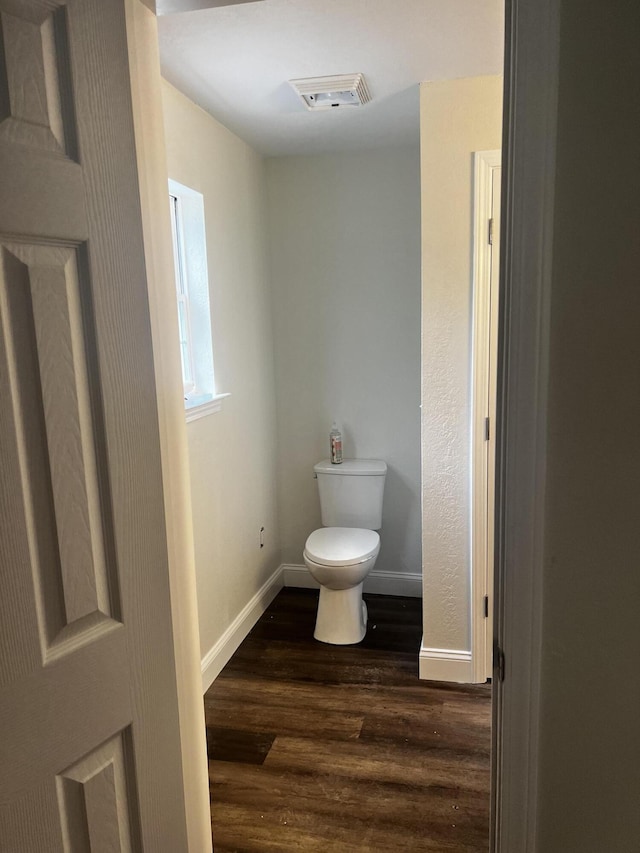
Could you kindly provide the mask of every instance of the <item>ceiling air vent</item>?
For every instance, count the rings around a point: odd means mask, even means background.
[[[289,81],[292,87],[300,97],[305,105],[310,110],[319,110],[363,105],[372,99],[371,98],[363,74],[340,75],[299,79]]]

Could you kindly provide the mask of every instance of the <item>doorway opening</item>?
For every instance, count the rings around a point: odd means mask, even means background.
[[[428,662],[431,667],[430,671],[427,672],[425,677],[433,679],[440,678],[444,680],[461,681],[473,682],[477,676],[474,670],[475,661],[468,623],[469,621],[467,611],[469,603],[469,595],[468,586],[469,584],[468,573],[470,558],[468,540],[469,542],[469,522],[465,521],[465,526],[459,530],[457,534],[466,544],[462,545],[467,551],[465,560],[459,562],[463,568],[463,576],[456,577],[456,583],[460,580],[460,589],[464,588],[463,594],[464,602],[462,605],[452,605],[451,601],[442,608],[440,610],[441,627],[443,628],[443,641],[438,644],[435,640],[423,649],[424,654],[421,654],[421,666],[424,661]],[[462,513],[467,520],[470,515],[469,488],[470,467],[471,461],[469,451],[469,404],[461,419],[465,425],[459,430],[458,435],[460,441],[464,446],[464,463],[466,467],[466,473],[462,490],[464,494],[455,512]],[[456,365],[456,369],[460,362],[464,362],[464,370],[468,372],[470,363],[469,352],[470,340],[468,339],[465,344],[465,348],[454,354],[450,362]],[[469,227],[471,204],[470,205],[471,189],[471,171],[469,168],[469,174],[466,178],[469,196],[469,203],[460,216],[459,220],[463,225],[467,232],[467,238],[469,238]],[[462,623],[466,623],[465,635],[458,643],[457,639],[455,645],[450,645],[447,633],[448,628],[455,628]],[[468,291],[469,287],[470,268],[464,275],[466,276],[467,292],[463,300],[466,301],[466,316],[465,321],[467,324],[466,332],[468,337],[470,326],[470,299]],[[317,192],[310,193],[314,199],[314,206],[317,208],[322,197],[327,194],[327,180],[323,179]],[[296,489],[290,489],[291,501],[295,501],[297,505],[295,508],[297,513],[300,504],[304,508],[306,499],[303,493],[302,498]],[[410,497],[414,498],[413,505],[419,504],[419,500],[418,489],[411,495],[411,490],[405,490],[400,496],[403,501],[407,501]],[[306,169],[300,180],[292,180],[291,183],[295,183],[301,186],[309,186],[310,176],[309,169]],[[288,364],[297,366],[301,363],[298,355],[303,355],[303,352],[297,354],[292,350],[293,354],[285,359]],[[479,143],[474,143],[475,147],[489,148],[499,144],[493,138]],[[215,544],[215,538],[213,535],[209,536],[212,524],[210,513],[206,512],[206,521],[207,535]],[[469,245],[461,252],[454,248],[451,254],[456,256],[460,255],[469,258],[470,254]],[[294,283],[296,288],[290,288],[293,294],[299,297],[301,290],[300,275]],[[398,291],[398,283],[396,279],[393,289],[393,302],[397,305],[400,301]],[[294,430],[297,436],[309,434],[308,424],[304,424],[305,429],[300,429]],[[337,255],[336,251],[326,252],[326,257],[330,259],[332,264],[335,264]],[[501,92],[501,81],[497,79],[493,81],[492,87],[496,92]],[[398,184],[397,176],[394,176],[394,180],[390,182],[390,186],[386,194],[388,198],[392,187],[397,188]],[[279,332],[282,332],[284,323],[282,311],[277,313],[280,325],[278,327]],[[343,359],[340,363],[340,370],[344,375],[344,364],[348,364],[353,359]],[[215,593],[219,601],[221,599],[220,590],[214,590],[213,585],[211,588],[211,597]],[[342,301],[343,308],[340,319],[344,322],[345,315],[345,300]],[[210,476],[205,484],[208,489],[212,486],[213,480]],[[305,384],[304,391],[309,383],[309,376],[307,372],[304,378]],[[369,277],[366,283],[368,289],[370,290],[373,279]],[[325,218],[327,222],[335,223],[335,216]],[[449,451],[445,449],[443,459],[450,458]],[[414,317],[416,317],[419,310],[419,304],[416,302]],[[441,213],[445,218],[451,214],[447,211],[441,210]],[[305,350],[309,349],[308,342],[312,336],[307,336]],[[402,572],[396,572],[398,579],[407,580],[407,578],[401,578]],[[475,149],[472,147],[467,150],[467,160],[470,156],[470,152]],[[359,156],[360,166],[364,162],[365,156]],[[355,301],[353,291],[348,291],[352,301]],[[306,274],[304,278],[308,279],[312,273],[305,270]],[[316,270],[320,267],[316,264],[308,265]],[[295,566],[286,566],[289,572],[296,568]],[[361,253],[351,252],[350,259]],[[500,136],[499,122],[497,122],[497,136]],[[314,320],[314,329],[317,329],[317,316]],[[394,437],[394,443],[398,443],[397,431]],[[295,517],[289,527],[293,527],[297,520]],[[412,403],[415,411],[417,401],[413,399]],[[326,301],[326,288],[323,292],[323,300]],[[284,335],[278,335],[279,341],[284,340]],[[292,300],[287,300],[290,306],[296,303]],[[418,472],[419,464],[419,459],[414,469]],[[280,275],[279,280],[281,286],[284,277]],[[416,448],[419,441],[419,438],[416,432]],[[286,463],[289,464],[291,458],[294,458],[292,453]],[[324,241],[320,241],[316,240],[316,243],[324,245]],[[368,339],[371,337],[369,330],[366,330]],[[379,198],[374,200],[376,205],[379,205]],[[332,166],[335,173],[335,157]],[[402,344],[405,344],[407,339],[406,334]],[[403,517],[408,517],[403,508]],[[381,175],[381,169],[376,169],[377,173]],[[271,543],[267,534],[267,545]],[[455,430],[460,424],[453,424]],[[469,393],[469,385],[466,389],[467,396]],[[363,229],[359,228],[358,234],[362,233]],[[380,415],[376,412],[377,419],[380,420]],[[399,387],[398,383],[394,390],[397,391]],[[382,330],[388,334],[388,328]],[[372,201],[371,210],[375,209]],[[485,659],[490,656],[485,652]],[[380,452],[381,457],[385,455],[384,452]],[[410,572],[405,572],[404,575],[410,575]],[[440,667],[437,671],[435,669],[436,665]],[[233,505],[233,502],[228,502],[228,505]],[[457,561],[457,555],[452,558]],[[356,167],[355,165],[351,169],[352,172]],[[341,182],[345,185],[345,181],[341,179]],[[356,217],[352,217],[354,221],[357,221]],[[385,374],[380,373],[383,379]],[[222,560],[217,563],[222,565]],[[317,308],[321,308],[320,302]],[[383,336],[379,340],[384,341]],[[427,405],[431,405],[430,399]],[[267,525],[268,531],[271,525]],[[218,609],[222,609],[218,603]],[[500,112],[499,106],[496,111]],[[398,214],[396,214],[396,221],[398,218]],[[317,420],[315,413],[313,417]],[[313,411],[310,405],[309,410]],[[418,546],[419,549],[419,540],[417,540]],[[318,288],[319,293],[322,288]],[[343,291],[342,296],[347,291]],[[299,338],[304,336],[299,334]],[[291,397],[296,396],[291,393]],[[211,495],[213,499],[213,489]],[[430,623],[432,621],[424,619]],[[290,232],[287,236],[290,238]],[[469,377],[466,377],[467,383]],[[378,298],[378,302],[382,301]],[[336,324],[332,324],[334,328]],[[397,417],[394,413],[394,418]]]

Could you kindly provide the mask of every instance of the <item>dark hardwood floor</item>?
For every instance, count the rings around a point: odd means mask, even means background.
[[[281,592],[205,695],[214,853],[313,851],[488,851],[490,720],[490,689],[418,681],[417,664],[421,633],[421,600],[367,595],[369,621],[366,639],[357,646],[329,646],[313,640],[317,592],[287,589]]]

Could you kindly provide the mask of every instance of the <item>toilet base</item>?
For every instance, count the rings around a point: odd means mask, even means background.
[[[367,605],[362,599],[363,584],[361,583],[348,589],[334,590],[321,586],[314,635],[315,639],[325,643],[342,645],[356,644],[362,641],[366,633],[367,617]]]

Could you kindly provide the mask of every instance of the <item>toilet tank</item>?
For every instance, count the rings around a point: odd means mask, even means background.
[[[340,464],[332,464],[328,459],[314,465],[314,472],[317,478],[321,505],[322,523],[325,527],[353,527],[377,530],[382,527],[382,511],[384,486],[387,468],[386,463],[380,460],[346,459]]]

